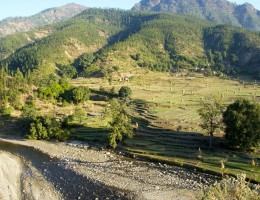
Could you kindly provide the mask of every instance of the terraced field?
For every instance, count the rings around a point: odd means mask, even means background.
[[[228,150],[223,150],[222,143],[224,142],[222,137],[215,137],[214,143],[214,147],[211,151],[209,148],[209,137],[201,133],[187,132],[179,132],[154,125],[160,123],[161,125],[164,123],[157,120],[155,116],[149,114],[143,101],[133,101],[140,116],[138,130],[134,139],[129,139],[123,142],[120,146],[120,148],[137,156],[140,156],[152,160],[169,163],[177,165],[189,167],[197,170],[219,175],[226,174],[235,175],[239,173],[247,173],[248,178],[256,181],[260,181],[260,167],[251,165],[252,159],[260,159],[260,155],[235,152]],[[221,162],[224,162],[225,168],[221,169]]]
[[[131,106],[133,111],[133,115],[138,122],[138,128],[134,138],[126,140],[120,144],[118,148],[140,157],[183,166],[196,170],[207,171],[218,175],[227,174],[235,175],[239,173],[246,172],[249,179],[260,181],[260,155],[254,154],[237,152],[228,150],[223,150],[223,134],[220,130],[215,136],[212,150],[209,150],[209,137],[200,129],[200,119],[197,111],[200,107],[200,101],[213,96],[221,98],[226,106],[239,98],[244,97],[255,101],[260,102],[260,86],[258,82],[247,82],[216,78],[206,78],[200,75],[196,77],[178,77],[175,75],[166,74],[155,72],[148,72],[147,77],[137,73],[133,75],[129,82],[123,82],[114,80],[111,85],[105,80],[99,79],[83,79],[74,81],[73,85],[85,85],[97,89],[101,87],[109,91],[113,86],[117,89],[124,85],[130,87],[133,91],[133,101]],[[103,143],[106,139],[108,135],[106,126],[102,126],[102,119],[98,119],[98,123],[95,126],[89,125],[78,130],[78,138],[93,142],[98,142]],[[258,166],[253,166],[250,164],[253,158],[258,162]],[[225,167],[220,168],[222,161]],[[100,123],[100,127],[96,126]],[[95,120],[95,117],[90,120]]]

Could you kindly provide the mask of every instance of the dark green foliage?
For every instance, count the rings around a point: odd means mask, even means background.
[[[55,80],[51,81],[50,79],[49,83],[46,84],[48,85],[43,84],[43,86],[40,86],[37,91],[38,95],[39,98],[44,99],[57,99],[63,95],[65,91],[69,90],[70,88],[70,84],[68,80],[63,78],[64,79],[58,79],[58,81]]]
[[[70,132],[63,127],[62,126],[63,123],[62,122],[57,120],[56,118],[47,116],[39,116],[31,120],[29,127],[29,130],[27,130],[27,137],[28,135],[29,139],[46,140],[52,139],[65,140],[70,138]]]
[[[4,68],[3,67],[0,71],[0,102],[7,102],[7,74]]]
[[[220,71],[228,73],[245,73],[253,75],[259,71],[259,54],[256,52],[259,52],[259,48],[256,44],[260,41],[260,37],[255,33],[248,31],[233,28],[226,25],[222,25],[220,26],[211,27],[205,29],[204,34],[204,43],[207,53],[208,59],[212,68],[217,71]],[[250,56],[250,59],[247,57]]]
[[[77,104],[85,101],[89,100],[91,93],[88,87],[81,86],[73,88],[71,88],[69,81],[69,79],[63,78],[56,80],[57,78],[50,76],[47,80],[47,82],[43,81],[37,91],[38,97],[42,99],[56,100],[62,102],[66,101],[67,102],[73,102]]]
[[[23,108],[21,116],[18,122],[18,126],[20,127],[21,132],[29,138],[32,139],[42,140],[48,139],[46,140],[52,139],[65,140],[69,138],[70,136],[70,132],[67,128],[65,121],[65,119],[58,119],[52,116],[41,116],[39,112],[37,110],[34,103],[34,101],[31,97],[29,98],[28,98]]]
[[[131,125],[131,121],[130,118],[122,113],[118,113],[112,121],[113,122],[110,122],[111,129],[111,133],[109,135],[109,146],[110,146],[114,148],[118,145],[116,144],[124,139],[122,138],[132,138],[133,136],[133,129]]]
[[[0,71],[0,102],[7,103],[9,103],[9,105],[17,109],[21,108],[20,99],[21,94],[26,93],[28,90],[28,86],[24,76],[23,75],[18,68],[13,74],[12,72],[12,76],[9,75],[3,67]]]
[[[60,69],[60,75],[65,78],[76,78],[78,73],[77,72],[76,68],[70,65],[64,65],[66,66],[61,66]]]
[[[94,61],[95,58],[93,54],[86,53],[82,55],[75,61],[75,64],[74,64],[79,72],[80,73],[84,76],[87,77],[89,75],[91,75],[91,65]]]
[[[28,40],[28,37],[30,37],[30,40],[36,40],[35,36],[32,34],[28,33],[27,35],[20,33],[19,34],[11,35],[0,39],[0,60],[7,58],[11,53],[15,51],[15,50],[25,46],[30,43],[32,42]]]
[[[41,67],[47,67],[49,66],[49,63],[55,64],[59,66],[65,64],[69,64],[69,59],[65,52],[66,52],[67,48],[72,48],[76,50],[74,45],[78,45],[76,44],[87,46],[102,44],[102,45],[106,44],[106,39],[100,36],[98,28],[94,25],[89,23],[85,20],[77,19],[79,20],[72,20],[65,23],[60,24],[55,27],[53,33],[47,37],[33,43],[19,50],[13,55],[11,56],[4,62],[8,64],[10,69],[20,68],[23,73],[25,73],[30,69],[32,72]],[[44,68],[40,69],[44,72]]]
[[[9,117],[11,115],[12,111],[13,111],[11,107],[6,108],[8,107],[4,104],[6,103],[1,102],[0,105],[0,117]]]
[[[110,124],[110,133],[108,139],[108,145],[113,148],[115,148],[119,142],[126,138],[132,138],[134,134],[130,115],[126,105],[124,102],[120,102],[116,99],[112,99],[109,104],[109,108],[108,106],[107,109],[106,114],[110,116],[112,119],[109,124]]]
[[[75,120],[78,120],[79,124],[82,124],[83,120],[86,119],[87,114],[85,110],[82,108],[79,107],[75,109],[74,114],[73,116],[72,114],[72,118]]]
[[[88,87],[81,86],[74,88],[72,91],[72,97],[74,102],[78,103],[83,102],[89,100],[89,98],[91,93]]]
[[[132,91],[130,87],[126,86],[122,86],[119,91],[118,94],[119,97],[125,99],[130,98],[132,94]]]
[[[225,136],[226,140],[230,146],[239,146],[240,148],[248,150],[250,148],[258,146],[260,142],[260,104],[251,102],[248,100],[244,99],[240,99],[228,106],[227,110],[223,113],[223,120],[226,126],[225,131],[226,135]]]

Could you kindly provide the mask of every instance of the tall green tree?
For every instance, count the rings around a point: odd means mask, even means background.
[[[212,99],[201,102],[202,106],[198,111],[199,114],[202,121],[201,125],[202,129],[206,130],[210,137],[210,148],[212,148],[213,137],[216,130],[216,129],[221,128],[222,120],[223,107],[220,99],[213,98]]]
[[[129,113],[128,109],[125,103],[124,102],[120,102],[116,99],[112,99],[109,104],[109,106],[106,111],[107,115],[112,119],[109,124],[110,126],[110,133],[108,139],[108,144],[113,148],[115,148],[119,142],[126,138],[132,138],[134,135],[134,133],[132,125],[131,117]]]
[[[227,110],[223,114],[223,121],[225,125],[225,136],[226,140],[230,146],[238,146],[241,148],[246,150],[259,145],[260,143],[260,104],[251,102],[245,99],[240,99],[228,106]]]

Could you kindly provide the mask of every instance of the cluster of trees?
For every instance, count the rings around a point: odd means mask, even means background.
[[[24,76],[18,68],[15,72],[9,73],[8,72],[6,68],[1,68],[0,71],[0,105],[1,109],[0,110],[0,115],[1,113],[4,115],[8,113],[12,109],[21,109],[22,107],[20,100],[21,95],[28,92],[29,91],[30,77],[26,75]]]
[[[30,139],[45,140],[55,139],[60,140],[65,140],[70,138],[71,134],[71,132],[68,127],[66,118],[58,119],[56,117],[52,116],[41,116],[36,109],[34,104],[33,101],[29,101],[23,108],[21,118],[19,122],[19,125],[22,132],[24,134]]]
[[[258,47],[256,45],[255,41],[259,41],[259,35],[240,29],[236,29],[231,27],[227,25],[219,25],[212,27],[206,28],[204,31],[204,40],[205,48],[207,52],[207,56],[211,69],[218,72],[223,72],[227,74],[234,75],[238,74],[241,72],[253,75],[257,78],[258,74],[255,74],[257,71],[259,59],[257,58],[253,58],[247,63],[244,62],[244,58],[246,58],[246,52],[256,51]]]
[[[71,87],[69,80],[65,78],[59,78],[61,79],[52,80],[48,80],[46,84],[42,84],[37,90],[38,97],[42,99],[46,99],[59,101],[64,103],[67,102],[72,102],[76,104],[89,100],[91,93],[90,89],[87,87],[83,86],[75,87]]]
[[[131,88],[130,88],[126,86],[122,86],[117,93],[114,87],[113,87],[110,92],[111,97],[106,108],[104,117],[108,119],[109,121],[109,129],[108,142],[108,146],[115,148],[119,142],[126,138],[132,138],[134,135],[134,131],[132,123],[132,118],[130,112],[129,103],[130,97],[131,99],[132,92]]]
[[[75,42],[81,45],[89,46],[98,44],[101,45],[107,45],[107,38],[99,36],[99,29],[94,25],[90,23],[86,20],[78,19],[74,19],[55,25],[49,27],[54,32],[47,37],[45,37],[19,49],[16,53],[8,57],[6,60],[2,61],[3,65],[7,64],[10,70],[14,70],[18,68],[25,74],[29,70],[33,71],[38,70],[44,73],[44,67],[48,67],[50,62],[57,65],[64,65],[64,63],[68,63],[67,56],[64,50],[65,47],[69,47],[73,48]],[[73,69],[67,67],[62,73],[66,74],[66,70],[69,71]],[[79,52],[75,52],[76,55],[71,55],[76,57],[79,53]],[[72,42],[71,38],[75,39]],[[77,49],[74,47],[75,51]],[[109,30],[106,31],[109,32]]]
[[[217,128],[224,129],[226,142],[229,147],[238,147],[245,150],[248,150],[252,148],[258,148],[260,144],[260,104],[252,102],[246,99],[240,99],[229,105],[225,111],[224,111],[221,101],[214,99],[210,101],[204,102],[203,101],[202,108],[198,111],[202,121],[201,127],[207,131],[210,136],[210,149],[212,146],[213,135]]]

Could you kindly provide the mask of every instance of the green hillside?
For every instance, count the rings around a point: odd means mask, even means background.
[[[173,14],[146,13],[111,9],[87,9],[79,15],[68,21],[55,25],[45,27],[42,31],[46,30],[46,34],[39,39],[39,30],[34,31],[27,33],[10,36],[0,40],[1,48],[1,58],[6,58],[0,63],[4,66],[8,65],[10,70],[16,70],[18,67],[25,74],[28,70],[38,72],[40,76],[56,72],[69,65],[75,67],[78,71],[78,75],[83,76],[99,75],[104,76],[120,76],[119,72],[131,72],[133,67],[139,67],[159,71],[178,71],[182,70],[189,71],[199,70],[204,71],[206,75],[211,75],[236,74],[240,73],[252,75],[258,77],[260,69],[258,64],[259,62],[260,48],[258,44],[260,40],[259,33],[247,31],[226,26],[217,26],[203,20],[199,20],[189,16]]]

